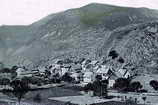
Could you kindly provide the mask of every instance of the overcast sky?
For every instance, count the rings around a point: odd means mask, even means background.
[[[0,0],[0,25],[4,24],[7,25],[25,25],[30,24],[48,15],[49,14],[58,12],[72,8],[75,8],[83,6],[87,4],[96,2],[99,3],[103,3],[117,5],[123,6],[138,7],[146,7],[151,8],[158,9],[158,0]]]

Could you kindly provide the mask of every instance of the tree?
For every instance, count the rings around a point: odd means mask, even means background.
[[[96,75],[95,79],[96,77],[96,81],[101,81],[102,80],[102,76],[100,75]]]
[[[101,83],[102,95],[102,96],[107,97],[108,95],[107,89],[109,82],[106,78],[105,80],[102,80]]]
[[[107,97],[107,92],[108,80],[102,80],[102,76],[101,75],[97,75],[96,78],[96,79],[93,83],[93,88],[92,88],[94,92],[95,97],[96,96],[100,96]]]
[[[157,92],[158,88],[158,81],[154,80],[151,80],[153,81],[149,81],[151,82],[149,83],[152,88],[153,86],[154,90],[156,90]]]
[[[17,77],[17,72],[12,72],[11,75],[12,80],[13,79]]]
[[[124,63],[125,62],[123,58],[121,57],[119,57],[118,62],[120,63]]]
[[[144,105],[145,105],[145,102],[147,98],[145,95],[143,98],[142,96],[143,102],[144,100]]]
[[[11,73],[11,70],[8,68],[4,68],[0,70],[2,71],[0,72],[5,73]]]
[[[99,75],[95,77],[97,78],[96,79],[93,83],[89,83],[84,87],[84,91],[87,91],[85,92],[89,91],[93,91],[94,92],[94,96],[102,96],[107,97],[107,92],[108,80],[101,80],[101,79]]]
[[[18,68],[18,66],[12,66],[11,70],[15,72]]]
[[[132,82],[129,87],[130,89],[130,91],[135,92],[137,92],[143,87],[140,82],[136,81],[137,82]]]
[[[25,77],[22,78],[21,81],[22,82],[28,86],[29,84],[30,82],[31,84],[31,79],[30,78],[25,76]]]
[[[124,91],[129,87],[130,81],[129,79],[123,78],[119,78],[115,81],[114,88],[120,91]]]
[[[62,81],[69,82],[73,82],[75,80],[68,74],[70,73],[66,73],[62,76],[61,80],[62,78]]]
[[[110,51],[108,56],[111,57],[113,58],[111,59],[114,59],[118,57],[119,55],[115,50],[111,50],[113,51]]]
[[[23,98],[25,94],[29,91],[30,87],[29,89],[28,83],[22,80],[15,80],[11,82],[11,86],[13,89],[12,93],[13,93],[14,96],[18,98],[18,99],[19,105],[22,98]]]

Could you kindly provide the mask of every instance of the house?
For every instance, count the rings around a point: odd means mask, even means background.
[[[108,77],[108,73],[110,69],[110,67],[105,65],[101,65],[101,66],[96,72],[97,75],[101,75],[103,79],[107,79]]]
[[[76,71],[74,72],[78,71],[82,71],[82,65],[80,64],[73,64],[72,66],[71,64],[71,68],[72,72]]]
[[[36,70],[31,70],[32,75],[35,76],[40,74],[39,70],[38,69]]]
[[[61,68],[57,69],[60,70],[58,72],[60,76],[62,76],[69,71],[70,71],[71,66],[66,64],[63,65],[59,67]]]
[[[126,78],[130,77],[131,76],[129,71],[126,69],[119,69],[119,71],[118,71],[121,75],[121,77]]]
[[[17,76],[17,78],[27,77],[31,77],[38,74],[39,72],[39,70],[27,70],[23,68],[19,67],[21,68],[19,68],[16,70]]]
[[[84,73],[83,78],[83,82],[86,83],[90,83],[94,81],[95,79],[95,74],[92,72],[88,71]]]
[[[72,72],[70,76],[75,79],[76,82],[78,82],[82,81],[83,76],[82,73]]]
[[[91,64],[95,66],[100,62],[96,60],[92,61],[91,61],[90,65]]]
[[[115,82],[115,80],[113,79],[109,79],[108,89],[109,88],[110,88],[114,86]]]
[[[60,65],[54,64],[56,65],[53,65],[49,66],[49,71],[52,72],[50,73],[54,75],[58,73],[60,69]]]
[[[41,74],[44,74],[46,69],[45,67],[41,66],[39,66],[38,69]]]
[[[67,68],[61,68],[59,72],[59,75],[62,76],[66,73],[67,73],[69,69]]]
[[[82,62],[82,66],[83,70],[86,70],[86,66],[91,63],[91,60],[87,59],[89,60],[85,60]]]
[[[16,70],[17,76],[18,78],[22,76],[23,72],[24,74],[26,70],[20,67]]]

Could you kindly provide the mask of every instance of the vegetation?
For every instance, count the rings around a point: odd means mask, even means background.
[[[130,84],[130,80],[125,78],[119,78],[115,81],[114,88],[120,91],[124,91],[128,89],[126,88],[128,88]]]
[[[99,75],[96,76],[96,81],[92,82],[94,83],[89,83],[84,87],[84,91],[87,91],[85,92],[89,91],[93,91],[94,92],[94,96],[100,96],[107,97],[107,90],[108,80],[102,80],[101,76]]]
[[[139,92],[142,88],[143,87],[140,82],[137,81],[135,82],[130,83],[129,87],[129,91],[135,92]]]
[[[71,77],[69,73],[65,73],[61,78],[61,80],[69,83],[75,82],[73,81],[75,80]]]
[[[144,105],[145,105],[145,104],[147,97],[145,96],[143,97],[142,98],[144,102]]]
[[[141,92],[139,93],[147,92],[147,90],[141,88],[143,87],[141,83],[139,81],[131,82],[131,79],[127,78],[128,79],[124,78],[119,78],[115,81],[114,88],[115,89],[121,92]]]
[[[151,80],[153,81],[149,81],[151,82],[149,83],[152,88],[153,86],[153,89],[157,91],[158,89],[158,81],[156,80]]]
[[[24,96],[30,89],[30,88],[26,79],[21,79],[23,80],[15,80],[10,83],[10,86],[14,89],[12,90],[8,90],[4,89],[3,92],[3,93],[8,95],[12,94],[13,96],[17,97],[19,104],[20,105],[20,102],[21,100]]]
[[[125,63],[125,60],[121,57],[119,57],[118,62],[121,63]]]
[[[111,59],[114,59],[118,57],[119,55],[115,50],[111,50],[113,51],[110,51],[108,56],[111,57],[113,58]]]

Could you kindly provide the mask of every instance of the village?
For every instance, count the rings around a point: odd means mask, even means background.
[[[25,67],[24,66],[22,67],[14,66],[12,71],[6,68],[0,71],[0,77],[3,78],[7,79],[11,81],[15,79],[30,78],[34,78],[32,79],[37,80],[35,84],[40,86],[45,84],[50,81],[54,83],[60,83],[62,80],[65,81],[76,84],[86,85],[86,84],[94,82],[97,75],[100,75],[104,81],[104,79],[108,79],[109,83],[109,87],[113,87],[113,83],[114,84],[116,79],[119,78],[127,78],[131,76],[130,72],[126,69],[120,68],[122,69],[116,70],[115,70],[109,65],[103,64],[96,60],[92,61],[91,60],[83,58],[76,62],[71,61],[70,59],[60,60],[56,60],[54,63],[47,66],[40,66],[33,70],[29,70]],[[42,84],[42,81],[45,81],[45,83],[43,82]],[[66,77],[66,79],[63,78]]]
[[[125,81],[129,79],[129,78],[134,79],[135,75],[131,73],[128,69],[124,68],[121,68],[117,70],[114,69],[112,65],[104,62],[82,58],[78,59],[80,60],[74,62],[73,60],[67,59],[63,59],[65,60],[59,59],[57,60],[53,63],[49,65],[45,66],[40,66],[35,69],[29,71],[26,67],[22,67],[14,66],[10,69],[6,68],[2,69],[0,75],[1,80],[0,81],[0,90],[3,91],[4,89],[13,90],[12,85],[11,87],[10,83],[16,80],[27,80],[28,82],[29,87],[34,90],[43,89],[47,89],[57,87],[67,86],[71,87],[79,87],[81,88],[80,93],[83,95],[77,96],[53,97],[49,97],[48,99],[50,100],[54,100],[68,102],[79,105],[84,105],[88,104],[88,105],[106,102],[125,102],[127,101],[136,103],[132,105],[139,104],[145,104],[147,103],[152,105],[150,101],[151,100],[147,101],[144,97],[150,99],[157,101],[157,99],[154,99],[158,95],[156,91],[151,91],[154,90],[150,85],[150,91],[144,89],[147,89],[143,87],[148,87],[149,83],[148,82],[147,86],[142,86],[142,84],[139,84],[138,81],[132,82],[136,84],[137,85],[131,85],[131,87],[135,87],[132,91],[127,89],[125,93],[119,93],[121,92],[120,88],[122,88],[121,86],[121,82],[115,83],[120,80]],[[93,101],[86,101],[86,100],[89,96],[89,100],[95,100]],[[109,98],[106,96],[111,96],[115,98]],[[102,85],[98,84],[98,86],[97,83],[99,83],[104,84]],[[142,77],[146,79],[147,76]],[[151,81],[155,78],[151,79],[148,79]],[[123,61],[119,62],[122,63],[123,66]],[[102,81],[100,82],[94,82],[96,81]],[[127,85],[123,83],[122,83],[122,85]],[[126,92],[131,92],[133,93],[128,93]],[[81,103],[81,100],[85,100],[83,101]],[[96,83],[95,85],[92,84]]]

